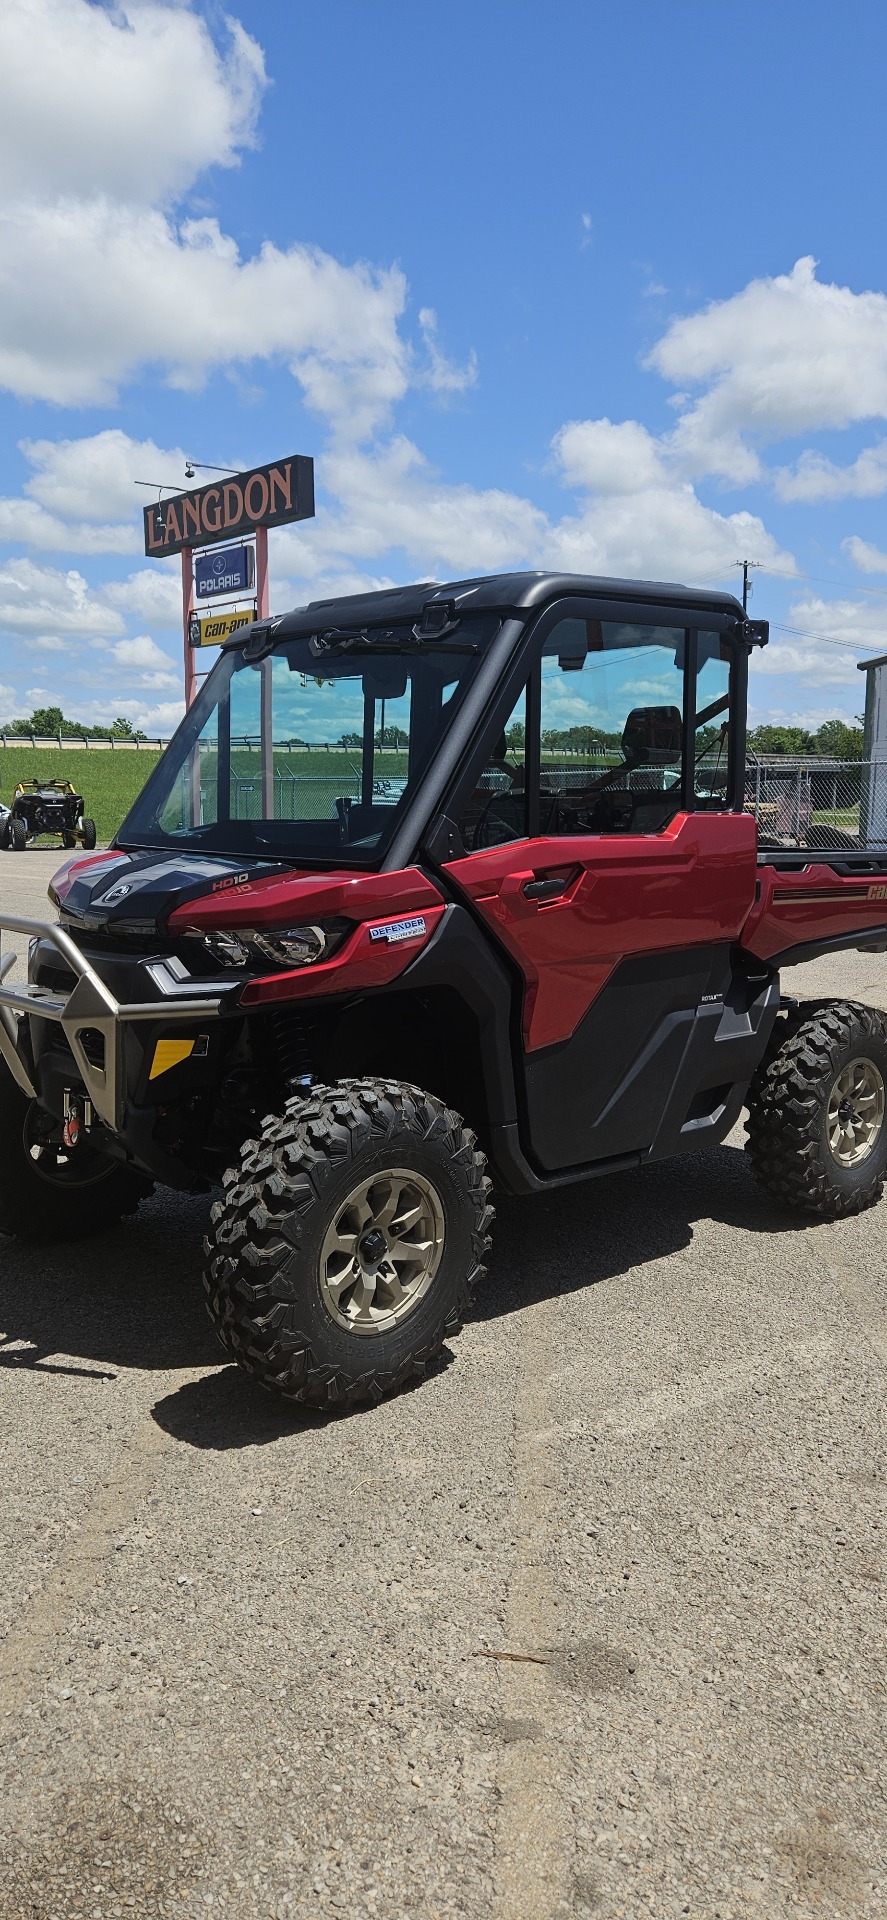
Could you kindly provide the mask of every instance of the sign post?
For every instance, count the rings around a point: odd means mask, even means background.
[[[194,551],[246,536],[255,539],[255,588],[259,621],[269,614],[268,528],[314,517],[314,461],[308,456],[291,456],[277,462],[235,474],[223,484],[205,486],[168,497],[144,509],[145,554],[151,558],[181,553],[185,696],[187,707],[195,696],[197,679],[191,633],[195,594]],[[265,724],[265,680],[263,675],[263,733]],[[270,776],[273,802],[273,764]]]
[[[190,644],[190,624],[194,603],[193,580],[193,550],[189,547],[182,550],[182,595],[183,615],[185,699],[186,709],[190,708],[196,691],[196,672],[194,660],[194,652]]]
[[[260,664],[261,681],[260,718],[263,807],[265,819],[273,820],[275,816],[274,767],[272,708],[272,659],[268,655]],[[257,615],[259,620],[267,617],[269,610],[268,543],[267,527],[263,526],[256,530],[256,569]]]

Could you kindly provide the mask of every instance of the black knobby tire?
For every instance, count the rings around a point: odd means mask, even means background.
[[[96,826],[94,820],[88,817],[82,819],[80,823],[80,833],[83,847],[87,850],[93,850],[96,845]]]
[[[424,1373],[447,1339],[458,1333],[475,1284],[482,1276],[493,1214],[484,1158],[470,1129],[436,1097],[400,1082],[360,1078],[320,1088],[263,1123],[261,1139],[246,1141],[239,1166],[226,1173],[224,1198],[213,1207],[204,1280],[210,1316],[227,1351],[265,1387],[304,1403],[330,1408],[374,1401]],[[321,1250],[337,1211],[356,1184],[372,1176],[384,1179],[385,1169],[411,1170],[431,1185],[443,1210],[442,1252],[431,1284],[406,1318],[389,1330],[359,1336],[333,1319],[321,1286]]]
[[[855,1061],[869,1061],[887,1085],[887,1018],[872,1008],[852,1002],[822,1002],[794,1007],[785,1021],[777,1023],[768,1053],[748,1091],[747,1148],[758,1181],[778,1199],[824,1219],[835,1219],[860,1212],[880,1200],[887,1168],[887,1118],[866,1154],[852,1166],[840,1164],[830,1146],[827,1123],[830,1096],[840,1075]]]
[[[26,849],[27,833],[25,822],[13,816],[8,823],[8,846],[11,851],[22,851]]]
[[[53,1178],[55,1157],[51,1149],[40,1154],[41,1172],[31,1151],[43,1117],[42,1110],[16,1085],[4,1061],[0,1060],[0,1233],[43,1243],[82,1237],[135,1212],[141,1200],[154,1190],[150,1180],[116,1161],[100,1155],[86,1142],[74,1150],[67,1165],[72,1171],[72,1178]]]

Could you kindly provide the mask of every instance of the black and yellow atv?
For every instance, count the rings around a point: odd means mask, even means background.
[[[16,785],[11,808],[0,813],[0,834],[6,850],[22,851],[40,835],[58,835],[63,847],[70,850],[77,846],[92,850],[96,844],[96,823],[83,814],[83,799],[68,780],[23,780]]]

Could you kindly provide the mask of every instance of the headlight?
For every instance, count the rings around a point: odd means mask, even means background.
[[[343,918],[271,930],[214,931],[203,935],[203,944],[212,955],[225,966],[239,968],[271,963],[282,968],[291,969],[311,965],[330,957],[351,929],[351,923]]]
[[[339,921],[303,925],[270,933],[256,932],[252,937],[254,947],[274,963],[293,968],[315,963],[327,957],[340,942],[348,923]]]
[[[243,939],[230,932],[220,931],[204,934],[203,944],[211,954],[225,966],[234,967],[242,967],[248,965],[250,958],[250,951]]]

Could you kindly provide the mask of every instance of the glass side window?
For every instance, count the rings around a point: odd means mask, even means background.
[[[652,833],[663,829],[681,807],[684,658],[684,629],[609,623],[570,617],[557,624],[545,640],[542,661],[539,826],[542,834]]]
[[[728,807],[728,754],[732,651],[720,634],[699,632],[697,646],[696,719],[695,732],[696,747],[694,785],[696,809],[723,811]]]
[[[466,851],[475,851],[508,843],[525,837],[527,833],[526,742],[526,695],[524,691],[490,753],[459,821],[460,834]]]

